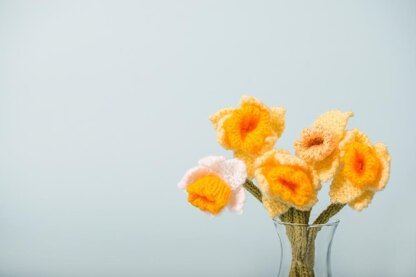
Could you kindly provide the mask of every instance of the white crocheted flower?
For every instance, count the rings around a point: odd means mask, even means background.
[[[227,205],[230,210],[240,214],[242,213],[245,200],[245,191],[242,185],[245,181],[247,177],[246,167],[243,161],[236,159],[227,159],[222,156],[208,156],[198,161],[198,166],[188,170],[178,185],[179,188],[188,192],[188,202],[201,210],[215,215],[222,211]]]

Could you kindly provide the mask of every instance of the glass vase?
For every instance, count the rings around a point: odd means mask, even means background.
[[[339,220],[334,220],[325,224],[318,224],[314,225],[290,223],[283,222],[276,218],[274,221],[277,231],[280,243],[281,253],[278,273],[278,277],[328,277],[332,276],[331,267],[331,250],[332,242]]]

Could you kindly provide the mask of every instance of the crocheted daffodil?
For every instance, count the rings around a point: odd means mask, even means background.
[[[260,155],[273,148],[274,145],[283,132],[285,124],[285,109],[280,107],[274,107],[270,108],[254,97],[243,96],[241,100],[239,108],[229,108],[223,109],[214,114],[210,118],[216,129],[218,143],[228,150],[234,150],[235,157],[243,160],[247,166],[249,176],[253,176],[254,170],[253,164],[255,159]]]
[[[302,129],[301,137],[295,142],[294,146],[296,151],[296,155],[300,157],[316,170],[320,180],[324,182],[327,181],[333,177],[339,165],[339,152],[338,145],[345,135],[345,129],[348,119],[354,114],[351,112],[344,112],[333,110],[323,114],[316,119],[311,128]]]
[[[245,164],[241,160],[235,159],[227,159],[221,156],[210,156],[200,159],[197,166],[189,170],[182,179],[178,186],[183,189],[188,193],[188,202],[203,211],[216,215],[222,211],[227,205],[230,210],[240,214],[243,210],[243,205],[246,197],[243,185],[247,177]]]
[[[291,207],[305,211],[310,209],[317,201],[317,192],[321,187],[317,174],[306,162],[284,150],[272,150],[259,157],[255,164],[255,177],[263,196],[263,204],[268,211],[270,216],[274,217],[285,212]]]
[[[367,136],[356,128],[347,132],[345,138],[340,144],[341,167],[334,179],[330,188],[330,197],[332,203],[339,203],[348,204],[352,208],[360,211],[368,206],[376,192],[384,189],[388,181],[390,168],[390,156],[385,145],[381,143],[372,145]]]

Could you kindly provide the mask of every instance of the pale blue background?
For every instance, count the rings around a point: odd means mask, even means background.
[[[416,160],[416,1],[161,1],[24,1],[0,1],[0,276],[232,276],[275,276],[277,272],[278,244],[274,227],[261,206],[250,196],[242,216],[226,213],[218,218],[210,218],[187,204],[185,195],[175,187],[183,173],[201,157],[210,154],[231,155],[216,144],[214,130],[207,117],[218,109],[237,104],[242,94],[251,94],[270,104],[287,108],[287,128],[277,146],[291,149],[301,129],[310,125],[316,116],[332,108],[355,111],[355,116],[348,126],[364,129],[374,142],[383,141],[388,145],[393,158],[391,180],[386,190],[378,194],[369,209],[361,213],[346,209],[340,214],[341,221],[333,247],[333,269],[336,276],[416,276],[415,170]],[[323,208],[328,202],[326,184],[318,208]]]

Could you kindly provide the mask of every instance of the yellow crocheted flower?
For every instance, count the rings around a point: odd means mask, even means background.
[[[254,164],[257,157],[257,156],[252,155],[244,152],[242,151],[235,151],[234,153],[234,157],[239,159],[243,161],[244,162],[246,166],[247,174],[248,178],[251,179],[254,177]]]
[[[339,165],[339,151],[338,146],[345,134],[345,129],[348,119],[353,115],[352,112],[343,112],[335,110],[324,113],[318,117],[311,128],[302,129],[301,137],[295,142],[294,146],[296,151],[296,155],[300,157],[313,167],[316,170],[320,180],[324,182],[333,177]]]
[[[271,150],[256,160],[255,167],[255,177],[260,189],[263,194],[263,204],[268,211],[270,216],[274,217],[283,213],[291,207],[301,210],[309,210],[317,201],[317,192],[321,186],[317,175],[314,170],[310,167],[300,158],[290,154],[286,151],[282,150]]]
[[[345,139],[340,144],[340,153],[341,167],[334,179],[331,185],[330,192],[331,203],[343,203],[348,204],[354,209],[361,210],[367,207],[371,201],[375,192],[383,190],[387,183],[389,177],[390,165],[390,156],[385,145],[381,143],[372,145],[367,136],[356,128],[346,133]]]
[[[245,96],[241,99],[239,108],[232,108],[222,109],[210,117],[217,131],[217,142],[226,149],[234,150],[241,154],[244,153],[249,155],[243,160],[253,159],[271,149],[284,130],[285,122],[285,108],[270,108],[255,98]]]

